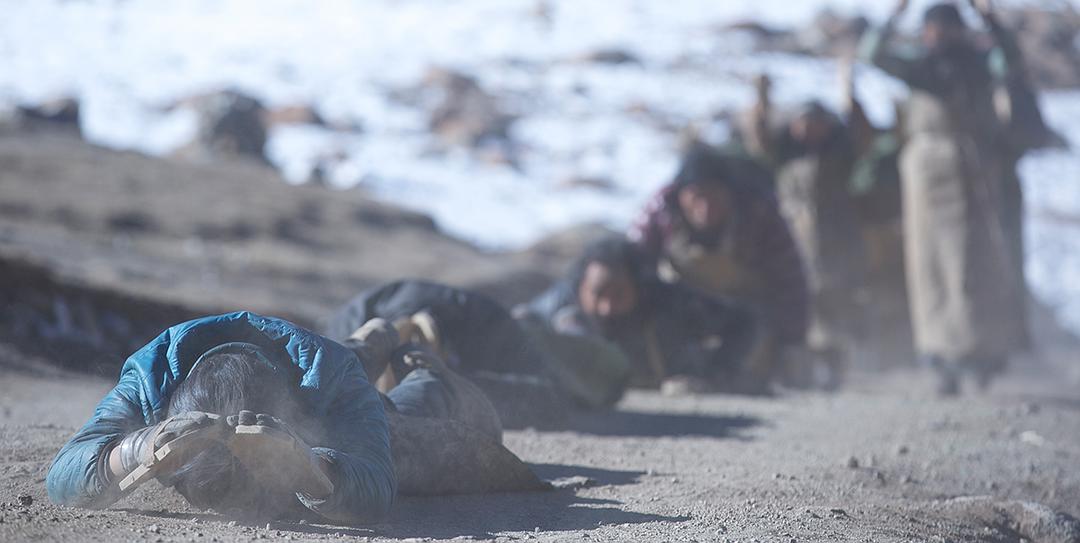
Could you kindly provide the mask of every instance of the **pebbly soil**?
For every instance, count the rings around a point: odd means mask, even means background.
[[[705,397],[669,398],[650,392],[633,392],[612,412],[583,415],[564,431],[510,431],[505,442],[546,478],[570,480],[570,487],[542,493],[400,499],[392,518],[383,524],[363,527],[259,522],[245,523],[190,509],[174,492],[154,484],[103,512],[67,509],[48,504],[42,482],[52,456],[111,384],[108,380],[63,372],[0,371],[0,541],[249,541],[261,539],[449,540],[652,541],[950,541],[954,542],[1077,541],[1080,529],[1055,512],[1080,517],[1080,400],[1074,387],[1052,382],[1029,367],[1012,374],[989,394],[953,400],[936,400],[922,376],[912,371],[859,379],[836,395],[789,393],[776,398]]]
[[[48,136],[0,139],[0,541],[468,540],[631,541],[938,541],[965,542],[1080,541],[1080,405],[1075,373],[1079,349],[1057,335],[1037,358],[1021,363],[989,393],[945,401],[932,396],[928,376],[908,368],[877,374],[855,370],[847,387],[837,394],[785,392],[774,398],[711,396],[672,398],[645,391],[632,391],[614,411],[583,414],[562,431],[509,431],[505,442],[545,478],[562,481],[561,489],[539,493],[400,499],[390,520],[374,526],[242,522],[189,508],[175,493],[152,484],[103,512],[59,508],[47,502],[43,482],[51,458],[113,383],[120,360],[160,322],[202,312],[246,307],[311,323],[364,285],[399,276],[423,276],[487,289],[505,301],[521,298],[561,267],[584,234],[571,232],[521,254],[488,254],[439,234],[424,218],[369,201],[361,193],[287,187],[271,172],[249,164],[187,165],[97,149],[70,139]]]

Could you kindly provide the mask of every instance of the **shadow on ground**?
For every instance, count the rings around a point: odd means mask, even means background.
[[[529,467],[540,479],[548,481],[578,477],[587,479],[591,482],[587,486],[618,486],[636,483],[646,472],[638,471],[612,470],[600,468],[559,464],[540,464],[530,463]]]
[[[400,497],[388,522],[372,526],[338,526],[323,524],[317,521],[308,523],[277,521],[269,523],[269,529],[313,535],[335,535],[353,537],[431,538],[444,539],[459,537],[492,538],[503,532],[558,531],[591,530],[601,526],[660,522],[679,523],[690,519],[686,516],[667,516],[622,510],[620,501],[579,496],[573,489],[558,489],[553,491],[430,497]],[[593,481],[588,486],[633,484],[644,472],[626,471],[553,464],[533,464],[533,468],[543,478],[585,477]],[[124,508],[119,510],[144,517],[225,524],[234,522],[233,518],[221,514]],[[267,528],[267,520],[235,521],[239,527]]]
[[[422,498],[405,498],[400,501],[390,523],[376,527],[380,535],[402,538],[428,538],[445,539],[464,536],[479,538],[492,538],[501,532],[591,530],[603,525],[623,525],[656,522],[679,523],[690,519],[686,516],[668,516],[621,510],[622,501],[577,496],[573,490],[563,489],[550,492]]]
[[[747,440],[751,438],[740,434],[745,430],[762,425],[763,421],[756,417],[744,415],[721,416],[717,415],[655,413],[628,411],[609,411],[607,412],[584,413],[577,416],[567,429],[576,432],[601,436],[646,437],[681,437],[690,436],[720,438],[733,438]]]

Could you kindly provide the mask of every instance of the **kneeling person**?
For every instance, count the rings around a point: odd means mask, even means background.
[[[545,320],[562,333],[600,336],[616,344],[630,361],[635,386],[655,387],[667,383],[677,389],[687,386],[697,391],[757,392],[762,386],[747,370],[747,360],[757,341],[757,324],[749,311],[678,284],[663,283],[656,278],[647,262],[634,245],[622,239],[608,239],[590,246],[567,278],[561,281],[521,310]]]

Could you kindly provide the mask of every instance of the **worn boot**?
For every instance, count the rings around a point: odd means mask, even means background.
[[[972,377],[972,379],[978,391],[984,393],[988,391],[994,379],[1004,371],[1007,365],[1007,361],[1005,357],[991,357],[969,362],[965,367]]]
[[[959,395],[960,391],[960,372],[957,364],[945,360],[937,356],[926,356],[925,361],[926,365],[932,370],[935,376],[935,389],[938,395],[942,397],[954,397]]]

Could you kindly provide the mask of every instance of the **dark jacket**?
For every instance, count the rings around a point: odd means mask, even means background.
[[[117,385],[98,405],[91,418],[56,455],[46,479],[49,497],[58,504],[88,507],[106,507],[119,496],[108,487],[99,470],[99,462],[110,444],[131,432],[165,420],[170,396],[202,354],[221,344],[240,341],[261,347],[276,366],[284,368],[295,376],[298,395],[327,432],[326,442],[314,443],[316,452],[330,461],[336,473],[334,494],[322,501],[302,500],[308,508],[330,519],[347,522],[376,520],[385,516],[393,502],[397,483],[391,459],[387,418],[378,392],[370,385],[357,355],[343,346],[285,321],[243,311],[193,320],[171,327],[126,360]]]
[[[559,331],[595,334],[618,345],[630,360],[638,383],[656,383],[664,377],[684,375],[721,380],[735,376],[755,345],[757,334],[756,319],[750,311],[681,285],[649,280],[641,288],[639,305],[633,314],[621,320],[618,326],[604,330],[592,323],[578,305],[577,286],[573,280],[562,280],[527,305],[528,312],[542,318]],[[656,362],[650,359],[650,341],[654,341],[660,355],[662,368],[656,368]]]
[[[449,366],[479,387],[494,405],[503,426],[507,428],[540,427],[561,423],[565,418],[568,405],[545,350],[529,338],[525,331],[500,304],[484,295],[464,289],[418,280],[402,280],[365,291],[348,302],[326,324],[327,335],[336,339],[347,337],[367,320],[378,317],[393,321],[423,311],[429,312],[436,322],[440,342]]]
[[[737,213],[731,246],[732,255],[761,285],[753,300],[744,301],[759,311],[764,323],[780,344],[802,344],[805,338],[809,315],[809,301],[808,284],[799,252],[785,220],[781,215],[775,196],[767,190],[735,189]],[[669,244],[678,233],[687,229],[676,199],[676,188],[668,185],[652,199],[630,231],[628,236],[647,254],[658,261],[665,259]],[[730,296],[733,294],[710,292],[709,294]]]
[[[508,310],[492,299],[479,293],[446,285],[418,280],[402,280],[383,285],[363,292],[348,302],[327,321],[325,328],[326,336],[342,342],[366,321],[378,317],[392,321],[428,310],[438,324],[441,340],[453,356],[449,362],[452,368],[466,375],[478,372],[509,373],[528,375],[543,375],[545,365],[541,355],[531,344]]]

